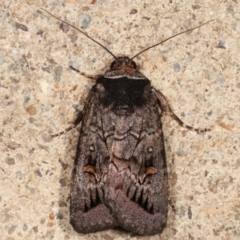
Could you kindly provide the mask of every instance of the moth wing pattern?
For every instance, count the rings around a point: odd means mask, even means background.
[[[110,157],[110,163],[108,173],[106,204],[111,208],[114,217],[120,226],[132,232],[142,235],[161,233],[166,225],[168,208],[168,187],[167,168],[162,128],[160,120],[161,116],[161,111],[157,103],[157,99],[153,95],[152,91],[149,91],[149,95],[146,103],[142,107],[138,109],[129,117],[117,117],[116,124],[120,129],[116,129],[112,136],[112,150]],[[121,125],[125,126],[125,130],[121,132],[122,128]]]
[[[98,109],[98,102],[92,89],[88,96],[87,103],[84,108],[83,113],[82,123],[73,172],[72,173],[72,181],[70,195],[70,222],[75,230],[78,232],[85,233],[99,231],[115,227],[116,225],[116,221],[112,216],[109,209],[103,204],[105,182],[106,180],[107,168],[109,160],[109,156],[101,134],[101,128],[97,122],[100,113]]]

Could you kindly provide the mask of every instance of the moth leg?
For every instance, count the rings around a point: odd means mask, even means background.
[[[94,80],[98,79],[100,76],[101,75],[93,75],[87,74],[83,72],[80,71],[72,66],[70,66],[70,70],[71,69],[75,71],[81,75],[87,78]]]
[[[56,134],[51,135],[52,138],[55,137],[59,136],[66,133],[75,128],[76,128],[76,127],[82,120],[83,114],[82,110],[78,115],[72,126],[70,126],[63,131],[60,132]]]
[[[174,113],[169,104],[165,96],[159,91],[153,88],[152,90],[156,95],[158,103],[162,111],[170,115],[174,120],[178,122],[179,125],[190,130],[195,131],[198,133],[203,133],[212,130],[209,128],[201,129],[192,127],[192,126],[187,125]]]

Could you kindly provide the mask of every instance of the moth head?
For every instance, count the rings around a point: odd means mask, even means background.
[[[120,57],[116,58],[116,60],[112,62],[111,66],[111,70],[120,69],[129,69],[136,70],[137,68],[137,66],[135,62],[128,57],[123,56],[125,57]]]

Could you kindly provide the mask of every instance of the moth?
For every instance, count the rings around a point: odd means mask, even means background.
[[[108,71],[97,79],[88,96],[82,113],[78,116],[78,122],[81,122],[80,136],[79,138],[72,177],[70,196],[70,222],[76,232],[87,233],[105,230],[119,226],[127,230],[140,235],[149,235],[162,233],[166,225],[168,212],[168,199],[169,195],[167,165],[162,126],[162,116],[166,113],[172,116],[182,127],[199,132],[204,132],[210,129],[200,130],[184,124],[174,113],[164,95],[152,86],[150,80],[139,71],[136,64],[133,60],[140,54],[176,36],[200,27],[205,24],[177,34],[140,52],[132,58],[125,56],[117,57],[102,45],[71,24],[67,23],[101,46],[115,58]]]

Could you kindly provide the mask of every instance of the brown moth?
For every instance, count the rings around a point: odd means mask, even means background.
[[[80,134],[72,177],[70,196],[70,222],[76,232],[87,233],[113,228],[119,226],[134,233],[142,235],[149,235],[161,233],[166,226],[168,211],[168,179],[166,158],[161,118],[164,113],[170,114],[182,127],[199,132],[204,132],[210,129],[199,130],[184,124],[172,111],[165,96],[151,85],[150,80],[138,71],[134,58],[145,51],[162,43],[176,36],[200,27],[206,23],[194,28],[177,34],[140,52],[132,58],[125,56],[116,58],[109,50],[74,26],[67,23],[107,50],[115,59],[110,68],[103,76],[98,77],[88,96],[83,112],[79,115],[78,120],[81,124]]]

